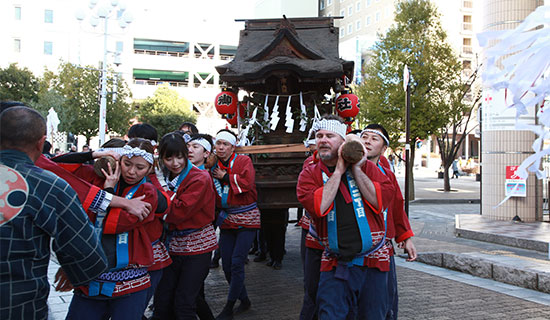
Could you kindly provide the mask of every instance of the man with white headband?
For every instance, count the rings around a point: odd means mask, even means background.
[[[212,146],[213,144],[211,136],[206,134],[193,134],[190,141],[187,143],[188,151],[188,158],[192,163],[194,165],[200,169],[204,170],[206,160],[210,155],[212,151]]]
[[[216,134],[215,149],[218,160],[215,166],[211,169],[217,194],[216,205],[220,212],[216,224],[220,226],[221,231],[219,242],[223,268],[229,287],[227,302],[222,311],[216,319],[233,319],[233,308],[238,298],[241,302],[234,312],[239,313],[246,311],[252,306],[246,290],[244,281],[245,277],[244,266],[250,248],[257,231],[260,227],[260,212],[256,205],[257,195],[255,184],[255,171],[251,160],[248,156],[235,154],[234,152],[237,141],[236,135],[229,130],[223,129]]]
[[[311,215],[313,226],[310,230],[319,240],[325,249],[321,263],[321,272],[317,294],[318,315],[319,319],[346,319],[348,315],[355,315],[361,319],[385,319],[388,302],[387,283],[389,274],[374,268],[366,268],[368,264],[367,256],[376,252],[385,242],[385,211],[394,194],[394,188],[387,177],[371,162],[367,160],[366,149],[361,160],[355,164],[349,164],[341,157],[341,148],[345,140],[347,128],[340,117],[332,115],[325,117],[314,125],[315,138],[319,160],[316,164],[304,166],[298,179],[297,190],[298,199]],[[369,306],[373,303],[382,305],[382,310],[377,315]],[[376,294],[380,296],[375,302],[369,298]],[[349,139],[359,139],[355,134]]]
[[[395,195],[391,204],[388,208],[386,244],[378,252],[376,256],[369,257],[369,261],[377,268],[381,270],[389,270],[389,277],[388,290],[390,303],[387,314],[387,319],[397,319],[398,303],[397,282],[395,269],[394,252],[393,244],[391,239],[395,239],[399,248],[404,248],[409,257],[406,261],[412,261],[416,259],[416,250],[412,240],[413,233],[407,216],[404,210],[404,203],[400,188],[395,176],[391,170],[388,160],[383,155],[389,145],[388,133],[382,125],[378,124],[369,124],[361,133],[361,137],[368,153],[368,158],[372,163],[376,164],[380,171],[388,177],[394,186],[395,190]]]

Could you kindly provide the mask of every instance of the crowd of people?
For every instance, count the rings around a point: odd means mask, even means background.
[[[254,166],[250,157],[235,153],[238,138],[231,130],[221,129],[215,137],[200,133],[192,123],[184,123],[175,131],[158,138],[156,129],[147,124],[136,124],[129,129],[126,140],[113,138],[94,151],[72,152],[55,156],[44,154],[46,126],[43,117],[36,111],[18,103],[2,103],[0,118],[0,176],[2,181],[0,195],[0,319],[47,319],[49,287],[47,277],[50,249],[54,251],[61,266],[56,275],[56,290],[74,292],[66,319],[142,319],[152,299],[153,319],[214,319],[205,294],[204,282],[211,268],[220,257],[228,288],[226,304],[215,319],[229,319],[250,309],[252,305],[245,286],[245,267],[249,252],[259,251],[256,261],[266,260],[266,250],[271,258],[268,264],[277,270],[281,268],[288,211],[276,222],[258,208]],[[347,127],[338,116],[329,115],[314,124],[316,150],[303,164],[296,191],[305,211],[299,223],[302,228],[302,257],[304,276],[304,299],[299,319],[396,319],[398,302],[393,243],[407,251],[411,261],[417,257],[411,238],[413,234],[403,208],[403,199],[389,162],[383,155],[389,145],[388,134],[382,126],[373,124],[356,134],[347,134]],[[363,151],[361,160],[352,164],[342,158],[342,147],[346,141],[359,142]],[[258,241],[260,228],[268,240],[261,250],[263,240]]]

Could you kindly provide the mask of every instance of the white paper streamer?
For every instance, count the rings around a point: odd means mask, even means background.
[[[273,110],[271,116],[270,124],[270,128],[272,131],[276,130],[277,125],[280,119],[279,114],[279,105],[278,107],[279,96],[277,96],[274,105]]]
[[[303,132],[306,130],[307,122],[307,114],[306,107],[303,102],[303,99],[302,92],[300,92],[300,99],[301,115],[300,126],[299,130]]]
[[[292,96],[288,96],[287,104],[285,114],[286,119],[285,121],[286,133],[291,133],[293,132],[294,120],[292,117],[291,104],[290,106],[291,102]]]
[[[478,35],[479,44],[487,48],[489,41],[496,42],[494,46],[486,49],[487,67],[482,76],[484,86],[497,90],[506,89],[512,99],[508,108],[516,108],[516,130],[528,130],[533,132],[538,136],[531,146],[535,153],[523,161],[514,174],[526,180],[529,172],[534,172],[539,180],[544,177],[544,172],[539,170],[543,156],[550,154],[550,148],[543,149],[543,140],[550,137],[546,129],[550,127],[550,110],[542,110],[539,118],[542,125],[526,125],[518,121],[520,116],[528,113],[528,108],[537,108],[550,94],[550,60],[548,56],[550,48],[550,6],[540,6],[532,13],[514,30],[496,31],[485,32]],[[507,201],[511,196],[507,196],[495,208]],[[499,62],[502,68],[495,62]]]

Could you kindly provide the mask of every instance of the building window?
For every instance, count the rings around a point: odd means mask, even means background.
[[[44,41],[44,54],[47,55],[52,55],[53,53],[53,43],[50,41]]]
[[[340,28],[340,38],[344,37],[345,35],[345,28]]]
[[[353,6],[349,6],[348,9],[348,16],[351,16],[353,13]]]
[[[371,5],[372,1],[373,0],[367,0],[366,2],[366,6],[369,7]]]
[[[44,15],[44,22],[47,23],[53,23],[53,10],[46,9]]]
[[[360,1],[356,3],[356,12],[359,12],[361,9],[361,2]]]
[[[463,7],[466,8],[473,8],[473,4],[471,0],[464,0],[463,3]]]
[[[462,52],[466,54],[470,54],[473,53],[472,46],[472,39],[470,38],[463,38],[463,48]]]
[[[351,24],[348,24],[347,29],[348,29],[347,33],[348,35],[352,33],[353,31],[353,24],[349,23]]]
[[[356,23],[356,31],[360,30],[361,28],[361,20],[357,20]]]
[[[14,7],[15,16],[15,20],[21,20],[21,7],[15,6],[17,7]]]
[[[320,0],[320,10],[324,10],[325,8],[325,2],[324,0]]]
[[[380,12],[376,12],[375,17],[375,22],[379,22],[381,18],[381,14]]]
[[[327,2],[327,6],[333,5],[332,4],[332,0],[328,0]]]
[[[462,63],[463,69],[466,70],[470,70],[471,68],[471,61],[469,60],[464,60]]]
[[[14,39],[14,52],[18,53],[21,52],[21,40],[19,39]]]
[[[463,30],[467,31],[471,31],[473,30],[472,23],[472,16],[470,15],[464,15],[463,18]]]
[[[345,17],[345,10],[341,10],[340,12],[340,16]]]
[[[371,23],[371,17],[370,15],[366,17],[366,24],[365,22],[366,26],[369,26]]]

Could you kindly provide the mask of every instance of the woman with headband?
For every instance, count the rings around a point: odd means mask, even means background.
[[[154,214],[150,214],[140,221],[136,216],[130,214],[124,210],[115,208],[108,211],[106,215],[98,214],[91,218],[97,229],[101,234],[103,249],[107,255],[110,269],[86,286],[76,288],[75,292],[68,311],[67,319],[101,319],[106,316],[115,319],[140,319],[147,305],[147,290],[151,284],[148,269],[153,263],[153,252],[151,243],[146,226],[154,222]],[[151,205],[153,213],[157,206],[157,192],[154,186],[146,181],[146,177],[154,165],[153,147],[149,141],[144,139],[132,139],[127,145],[120,149],[121,158],[114,168],[109,167],[102,171],[105,177],[103,185],[105,191],[129,199],[140,197]]]
[[[188,151],[184,137],[178,132],[171,132],[162,137],[159,146],[159,157],[163,166],[167,171],[165,176],[168,193],[172,200],[165,221],[168,226],[167,240],[169,252],[173,262],[170,266],[164,269],[162,278],[155,293],[153,319],[194,319],[196,315],[196,303],[200,290],[209,270],[211,252],[217,248],[216,236],[212,222],[215,215],[215,193],[209,173],[194,166],[188,158]]]
[[[244,283],[245,277],[244,265],[250,248],[257,231],[260,227],[260,212],[256,204],[257,196],[255,181],[255,172],[251,159],[247,156],[234,154],[237,138],[234,133],[226,129],[218,132],[215,142],[215,148],[218,159],[216,164],[211,170],[217,195],[215,204],[220,211],[216,224],[220,226],[220,246],[223,269],[226,279],[229,284],[229,290],[227,302],[217,319],[233,319],[233,306],[238,298],[241,302],[234,313],[240,313],[249,309],[251,305]]]

